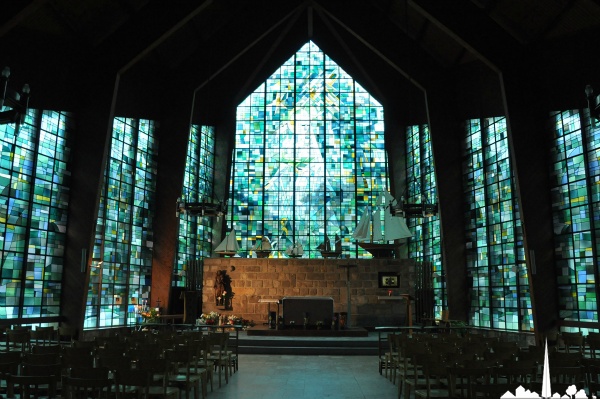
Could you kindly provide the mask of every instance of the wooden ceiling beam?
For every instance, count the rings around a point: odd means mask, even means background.
[[[348,33],[356,38],[363,45],[374,53],[394,70],[400,74],[421,91],[425,91],[422,79],[417,80],[404,68],[395,63],[378,48],[340,20],[335,16],[319,5],[318,7],[320,11],[328,16],[332,20],[345,29]]]
[[[50,0],[34,0],[31,2],[12,18],[0,27],[0,38],[7,34],[10,31],[17,26],[27,18],[34,14],[36,12]]]
[[[154,50],[190,21],[209,6],[212,4],[213,0],[205,0],[202,4],[193,11],[188,14],[176,24],[147,47],[139,53],[123,66],[120,68],[119,73],[123,74],[137,63],[150,54]]]
[[[317,12],[324,23],[332,34],[336,40],[347,54],[357,68],[364,76],[372,88],[376,97],[382,101],[385,97],[382,92],[378,86],[373,80],[370,73],[366,70],[360,61],[354,54],[354,53],[349,47],[347,43],[345,42],[327,17],[322,12],[320,8]]]
[[[433,24],[462,46],[472,53],[490,68],[498,72],[502,70],[504,66],[514,62],[516,58],[522,55],[523,46],[493,21],[488,14],[475,5],[469,0],[456,0],[452,2],[441,2],[433,0],[408,0],[410,5]]]

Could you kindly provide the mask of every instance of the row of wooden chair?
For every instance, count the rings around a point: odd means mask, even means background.
[[[73,341],[76,335],[76,329],[71,327],[63,326],[57,328],[50,326],[45,327],[41,326],[33,328],[30,326],[15,326],[0,331],[0,337],[5,343],[4,351],[16,350],[29,351],[32,345],[53,345],[61,343],[68,344]]]
[[[398,383],[398,398],[402,395],[407,398],[413,393],[418,397],[429,397],[424,395],[448,394],[453,388],[450,383],[444,385],[429,385],[430,392],[426,394],[428,381],[433,379],[433,369],[437,374],[444,367],[446,379],[456,378],[457,373],[472,366],[486,370],[497,378],[499,371],[504,373],[528,370],[530,377],[527,381],[536,386],[541,380],[541,365],[544,359],[544,349],[534,346],[522,348],[514,342],[483,338],[479,336],[456,338],[400,334],[389,334],[388,341],[390,346],[383,359],[386,376],[394,383]],[[578,373],[586,378],[579,378],[574,375],[569,379],[592,389],[596,389],[598,378],[597,368],[600,367],[600,359],[587,358],[580,352],[561,352],[556,348],[552,348],[549,355],[551,364],[555,364],[554,372],[566,374],[566,367],[573,373]],[[487,385],[486,379],[479,376],[480,385]],[[500,385],[495,379],[493,385]],[[431,391],[435,386],[441,389]],[[427,376],[427,368],[432,375]],[[449,370],[453,370],[450,378]],[[454,396],[460,393],[452,392]],[[496,395],[495,391],[489,395]],[[428,365],[429,362],[437,364]]]
[[[206,396],[208,382],[213,390],[213,375],[218,371],[219,385],[221,387],[223,376],[226,384],[230,375],[237,371],[237,361],[234,354],[227,347],[229,333],[211,333],[207,335],[197,332],[182,334],[159,334],[151,333],[128,336],[99,337],[91,341],[73,341],[71,345],[32,345],[30,351],[18,351],[0,354],[0,363],[8,359],[2,359],[4,355],[18,356],[20,361],[35,364],[59,364],[63,371],[63,377],[67,377],[64,369],[89,369],[93,367],[107,367],[115,372],[125,364],[148,365],[167,361],[171,364],[179,363],[178,373],[173,375],[174,380],[169,382],[177,385],[185,392],[187,398],[193,391],[195,398],[199,395],[198,390],[202,389],[202,397]]]

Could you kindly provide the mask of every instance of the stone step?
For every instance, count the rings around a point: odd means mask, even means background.
[[[359,347],[314,347],[292,346],[239,346],[239,354],[263,354],[267,355],[271,354],[284,355],[318,355],[357,356],[361,355],[370,356],[377,356],[378,352],[377,348]]]
[[[245,354],[278,354],[301,355],[369,355],[378,356],[378,343],[376,340],[354,339],[320,339],[316,338],[310,339],[303,339],[299,337],[290,337],[286,339],[252,339],[240,338],[238,345],[238,353]]]

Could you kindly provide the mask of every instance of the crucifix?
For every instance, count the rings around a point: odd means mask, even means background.
[[[349,329],[351,326],[351,289],[350,272],[350,268],[358,266],[354,264],[347,264],[345,265],[340,265],[337,267],[341,268],[345,268],[346,270],[346,275],[347,297],[347,318],[346,325]]]

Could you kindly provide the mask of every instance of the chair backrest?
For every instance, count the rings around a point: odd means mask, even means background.
[[[78,349],[88,349],[86,348],[65,348],[65,351],[61,357],[63,366],[65,368],[90,368],[94,366],[94,356],[86,350],[84,351],[77,350],[73,351],[71,350]]]
[[[493,371],[491,367],[469,366],[460,367],[458,366],[454,366],[450,368],[449,383],[451,397],[475,398],[475,394],[474,392],[476,384],[490,384],[491,378]]]
[[[95,348],[87,344],[82,346],[78,346],[85,342],[90,342],[88,341],[76,341],[74,346],[68,346],[62,347],[62,354],[72,356],[80,356],[91,355],[95,353]]]
[[[55,331],[53,327],[36,327],[36,329],[31,331],[31,339],[35,341],[39,345],[50,345],[54,339],[55,335]]]
[[[581,352],[573,352],[569,353],[561,352],[554,352],[549,354],[550,364],[554,364],[567,367],[575,367],[581,365],[583,357]]]
[[[98,367],[104,367],[114,372],[121,370],[128,370],[132,368],[132,358],[129,356],[118,355],[120,356],[101,356],[97,358]]]
[[[48,354],[44,354],[24,353],[22,360],[26,363],[39,365],[60,363],[61,357],[59,353],[54,354],[52,353]]]
[[[88,353],[89,354],[95,354],[97,348],[94,341],[73,341],[70,346],[64,346],[62,351],[66,352],[72,350],[73,353],[78,352],[82,354]]]
[[[183,330],[181,333],[181,334],[190,338],[193,340],[197,340],[197,341],[201,340],[202,337],[204,333],[200,330]]]
[[[592,357],[596,357],[596,351],[600,351],[600,333],[596,333],[590,332],[585,338],[585,344],[589,347],[590,353]]]
[[[116,371],[115,376],[115,382],[117,393],[117,397],[125,397],[125,392],[132,393],[136,393],[137,397],[150,398],[149,393],[152,375],[152,373],[146,370],[121,369]],[[135,392],[131,392],[131,387],[135,388]]]
[[[62,379],[63,397],[67,399],[86,399],[90,398],[107,399],[112,396],[112,380],[107,378],[106,379],[88,378],[76,378],[67,376]]]
[[[201,340],[190,340],[187,344],[187,349],[192,353],[193,359],[194,367],[198,367],[198,365],[203,363],[203,356],[205,348],[205,341]]]
[[[15,361],[11,362],[0,362],[0,381],[4,380],[6,375],[11,374],[15,375],[19,374],[20,365],[20,361]]]
[[[210,332],[208,335],[209,344],[214,352],[218,351],[225,352],[227,351],[228,342],[229,338],[229,332]]]
[[[389,353],[397,353],[398,349],[397,350],[397,345],[396,334],[394,333],[388,333],[387,336],[387,342],[388,346],[387,349]]]
[[[132,342],[129,347],[131,349],[149,350],[153,350],[159,348],[159,345],[154,341],[140,341],[138,342]]]
[[[152,386],[156,386],[161,387],[163,391],[162,394],[163,397],[167,397],[167,392],[171,389],[177,389],[175,388],[170,388],[168,382],[171,374],[170,365],[165,359],[161,358],[151,362],[143,362],[137,365],[137,369],[147,371],[151,373],[150,384]]]
[[[589,341],[600,342],[600,332],[589,332],[587,336],[585,338],[586,341]]]
[[[569,353],[573,351],[582,352],[584,344],[584,338],[581,332],[560,332],[560,338],[564,344],[565,350]]]
[[[125,344],[107,344],[106,346],[102,347],[96,349],[95,355],[98,357],[102,357],[123,355],[129,347]]]
[[[553,383],[566,384],[574,384],[581,383],[584,379],[584,368],[580,366],[571,366],[553,365],[550,369],[550,377]]]
[[[59,342],[64,341],[71,343],[72,342],[76,339],[77,335],[77,328],[69,326],[60,326],[58,329],[58,337],[57,337]]]
[[[19,325],[13,325],[12,328],[13,331],[30,331],[32,330],[32,326],[28,325],[23,326]]]
[[[22,370],[22,374],[31,376],[38,375],[40,376],[55,375],[59,377],[62,375],[62,367],[61,363],[47,364],[37,364],[21,363]]]
[[[447,363],[434,360],[428,360],[423,363],[423,372],[425,376],[427,392],[433,387],[445,386],[449,380],[450,376],[450,365]]]
[[[11,352],[0,352],[0,363],[10,363],[15,362],[20,363],[22,358],[22,353],[20,352],[13,351]]]
[[[156,340],[156,334],[155,334],[151,331],[133,331],[130,336],[126,337],[126,341],[131,342],[155,342]]]
[[[92,367],[86,368],[79,367],[75,368],[71,368],[69,374],[70,377],[77,378],[104,379],[108,379],[110,375],[110,370],[106,367]]]
[[[95,337],[94,340],[96,347],[103,347],[107,346],[112,343],[117,343],[121,342],[121,340],[119,336],[105,336],[103,337]]]
[[[194,355],[191,351],[182,349],[180,350],[169,350],[165,351],[164,356],[166,361],[172,366],[172,370],[177,371],[182,367],[186,369],[186,374],[189,375],[194,361]]]
[[[29,350],[31,341],[31,331],[28,329],[20,329],[16,330],[9,330],[6,332],[7,336],[7,346],[15,348],[20,348],[21,351]]]
[[[162,349],[154,345],[153,347],[145,349],[141,349],[133,348],[135,349],[130,349],[126,352],[126,356],[130,357],[134,361],[138,363],[149,362],[153,361],[162,357],[163,352]]]
[[[590,394],[598,396],[598,393],[600,393],[600,365],[594,364],[589,364],[586,369],[588,386],[590,391]],[[598,359],[593,359],[596,360]]]
[[[494,368],[494,378],[496,382],[502,377],[505,378],[507,383],[517,383],[523,386],[527,386],[531,383],[537,380],[538,366],[536,362],[532,361],[506,361],[499,367]]]
[[[31,349],[31,352],[35,354],[61,354],[62,348],[60,345],[33,345]]]
[[[57,384],[60,379],[60,375],[31,376],[19,375],[13,375],[9,374],[7,377],[7,397],[14,397],[14,394],[18,392],[21,399],[38,398],[41,396],[46,396],[53,399],[56,395],[56,390]]]

